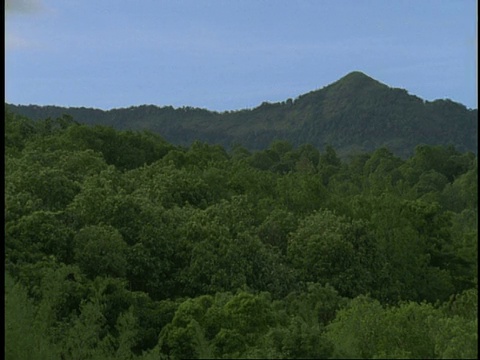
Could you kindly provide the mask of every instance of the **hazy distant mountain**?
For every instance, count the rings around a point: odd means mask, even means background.
[[[448,100],[425,101],[409,94],[406,90],[389,87],[360,72],[353,72],[323,88],[280,103],[264,103],[253,109],[219,113],[191,107],[177,108],[146,105],[106,111],[86,108],[65,108],[53,106],[19,105],[7,105],[13,112],[35,119],[55,118],[67,113],[80,123],[106,125],[119,129],[148,130],[158,133],[175,145],[188,145],[195,140],[221,144],[227,148],[236,142],[251,150],[266,148],[274,139],[286,140],[295,145],[309,143],[322,150],[326,144],[332,145],[341,156],[354,152],[370,151],[384,145],[398,155],[403,156],[410,155],[417,144],[444,145],[453,145],[460,151],[477,151],[478,109],[469,109],[458,103]]]

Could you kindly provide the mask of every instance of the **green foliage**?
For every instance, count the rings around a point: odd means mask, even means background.
[[[379,148],[373,153],[366,162],[364,166],[364,173],[366,177],[372,193],[376,194],[380,194],[385,191],[391,190],[394,185],[403,177],[398,169],[403,163],[401,159],[395,156],[386,148]]]
[[[300,95],[297,99],[279,103],[264,103],[255,108],[221,113],[190,107],[176,108],[171,107],[141,106],[105,111],[93,109],[6,105],[11,112],[24,115],[34,119],[57,118],[66,112],[82,123],[98,126],[94,136],[89,137],[98,150],[103,152],[108,163],[125,168],[141,165],[137,160],[149,162],[148,155],[152,145],[141,135],[141,147],[137,145],[139,139],[126,133],[116,137],[102,126],[112,126],[119,130],[128,130],[140,131],[146,129],[158,133],[177,146],[188,146],[197,141],[219,144],[226,148],[234,144],[242,146],[250,151],[268,149],[256,154],[252,163],[262,169],[273,167],[280,172],[290,171],[295,160],[287,157],[280,161],[276,158],[282,151],[282,141],[297,146],[308,143],[321,150],[327,143],[334,147],[342,159],[352,152],[371,152],[386,145],[398,156],[404,158],[412,155],[417,144],[438,145],[448,145],[452,144],[463,151],[477,151],[478,112],[448,100],[424,101],[402,89],[394,89],[359,72],[353,72],[324,88]],[[126,155],[123,159],[114,157],[118,149]],[[278,141],[278,146],[268,147],[274,141]]]
[[[344,357],[390,358],[477,358],[478,211],[477,206],[477,158],[471,153],[461,153],[452,147],[418,145],[415,155],[403,160],[386,148],[352,156],[348,162],[330,145],[321,153],[313,146],[281,140],[282,128],[264,150],[250,152],[237,144],[229,153],[223,147],[198,141],[187,147],[176,147],[149,132],[117,131],[104,126],[87,127],[66,116],[34,122],[7,112],[5,170],[6,355],[13,358],[78,359],[254,358],[321,358]],[[363,118],[373,99],[338,99],[337,94],[348,93],[344,83],[363,84],[380,93],[384,89],[358,73],[322,92],[325,114],[334,117],[336,106]],[[273,123],[285,108],[292,112],[287,128],[300,109],[313,116],[321,116],[312,102],[316,93],[286,104],[264,104],[254,115],[270,112],[265,121]],[[205,122],[210,112],[184,108],[182,112]],[[402,92],[387,95],[388,101],[409,102]],[[154,116],[154,107],[139,107],[144,116]],[[303,133],[315,132],[305,119]],[[451,112],[452,104],[434,104]],[[238,119],[250,112],[226,114]],[[174,108],[165,110],[165,114],[175,114]],[[375,121],[366,131],[374,131]]]
[[[10,153],[16,154],[22,151],[29,139],[30,139],[37,133],[34,121],[28,118],[18,115],[16,115],[12,112],[6,106],[4,117],[5,131],[4,144],[6,149],[8,149]]]
[[[258,235],[264,244],[267,244],[276,247],[285,255],[287,251],[288,235],[297,228],[297,220],[292,212],[279,208],[281,209],[275,208],[268,216],[263,223],[258,226]]]
[[[15,211],[18,206],[17,202],[19,195],[30,200],[38,203],[37,208],[54,211],[64,209],[72,200],[79,190],[79,184],[73,179],[65,171],[54,164],[58,154],[45,154],[28,151],[20,158],[6,157],[6,174],[5,181],[8,185],[6,188],[7,207],[13,208],[12,210],[18,213],[21,209]]]
[[[83,302],[80,307],[80,315],[74,320],[65,336],[62,346],[62,356],[71,359],[98,359],[106,356],[112,352],[108,339],[106,328],[106,321],[102,311],[102,306],[98,301]]]
[[[296,213],[307,214],[324,206],[328,197],[327,190],[322,182],[322,177],[309,175],[304,173],[290,173],[283,176],[277,180],[276,188],[278,201],[289,210]]]
[[[172,358],[176,359],[185,358],[195,358],[201,356],[199,355],[208,350],[208,345],[205,345],[205,335],[199,323],[203,318],[208,308],[212,303],[213,300],[211,296],[202,296],[195,299],[187,300],[179,306],[171,323],[167,325],[162,329],[159,340],[159,346],[161,350]]]
[[[22,217],[17,221],[7,222],[4,235],[10,239],[6,242],[5,251],[8,256],[9,261],[16,262],[20,261],[27,262],[33,262],[40,259],[46,255],[55,257],[59,260],[68,263],[72,263],[72,244],[74,232],[64,222],[64,213],[47,211],[40,210],[31,213]]]
[[[106,223],[110,222],[116,209],[116,201],[122,201],[118,198],[125,193],[124,189],[125,183],[119,172],[112,166],[104,170],[89,177],[85,180],[81,190],[73,200],[68,205],[67,209],[76,219],[79,226],[92,225],[97,224],[101,222]]]
[[[420,306],[412,303],[403,305],[398,308],[384,309],[377,301],[361,296],[351,301],[348,307],[340,311],[336,319],[327,326],[327,336],[335,345],[335,353],[337,357],[358,358],[372,358],[379,357],[394,358],[401,357],[428,358],[433,357],[433,343],[429,336],[429,329],[426,325],[429,317],[429,312],[435,311],[429,307]]]
[[[463,359],[470,359],[478,357],[478,319],[468,320],[457,316],[452,318],[444,318],[440,319],[435,336],[435,349],[436,357],[444,359],[452,358]]]
[[[423,303],[419,304],[413,302],[403,303],[398,306],[384,308],[376,301],[362,296],[352,300],[345,309],[340,310],[335,320],[327,326],[327,338],[331,340],[335,346],[336,357],[359,358],[467,358],[476,357],[478,352],[477,337],[476,331],[472,331],[478,319],[466,319],[457,315],[451,316],[446,316],[438,309],[429,304]]]
[[[43,329],[35,324],[36,312],[37,310],[32,301],[28,298],[28,294],[24,287],[14,281],[10,275],[6,272],[5,277],[5,359],[31,359],[33,353],[38,360],[56,359],[60,359],[58,350],[49,340],[42,331]]]
[[[173,358],[212,357],[242,357],[262,342],[260,340],[276,322],[270,297],[266,292],[256,295],[240,290],[235,296],[230,293],[217,293],[215,297],[209,296],[202,296],[186,300],[179,306],[171,323],[164,327],[160,335],[159,345],[163,352]]]
[[[74,239],[74,256],[76,262],[84,273],[93,279],[97,276],[104,276],[121,277],[125,276],[125,271],[127,263],[126,256],[127,246],[119,232],[114,228],[107,226],[96,225],[94,226],[88,226],[80,230]]]
[[[372,238],[365,230],[365,225],[359,222],[352,222],[341,216],[336,215],[328,210],[321,210],[303,219],[296,231],[292,233],[288,240],[288,247],[287,254],[292,264],[299,272],[300,279],[311,282],[328,283],[334,286],[342,295],[355,296],[366,291],[372,290],[371,285],[374,280],[373,276],[379,261],[376,254],[375,243]]]

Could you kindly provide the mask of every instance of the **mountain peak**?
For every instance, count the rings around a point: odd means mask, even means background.
[[[345,96],[350,95],[355,96],[366,91],[385,89],[389,88],[388,86],[372,78],[364,73],[360,71],[352,71],[346,75],[335,82],[329,85],[325,88],[330,95],[341,96]]]
[[[369,79],[373,80],[373,79],[364,73],[360,71],[352,71],[340,79],[338,81],[350,79]]]
[[[349,86],[356,85],[361,85],[377,83],[375,84],[381,84],[381,83],[362,72],[360,71],[352,71],[346,75],[335,82],[334,84],[340,84],[338,83],[344,84]]]

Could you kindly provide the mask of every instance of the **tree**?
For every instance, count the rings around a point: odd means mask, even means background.
[[[321,177],[298,172],[294,173],[293,172],[284,175],[277,180],[276,188],[277,196],[277,202],[281,201],[282,205],[292,212],[304,214],[317,210],[325,205],[328,198],[328,193],[322,181]]]
[[[328,210],[321,210],[305,218],[299,225],[296,231],[290,234],[288,241],[287,256],[303,281],[316,282],[323,284],[329,283],[343,295],[354,296],[369,290],[377,279],[373,274],[375,269],[379,266],[378,262],[376,245],[371,235],[366,232],[365,225],[358,222],[351,222],[344,217],[338,216]]]
[[[381,327],[382,316],[384,312],[379,302],[362,295],[352,300],[345,309],[340,310],[337,314],[336,318],[326,327],[326,337],[333,343],[334,349],[334,357],[341,358],[373,358],[379,349],[377,344],[380,333],[384,330]]]
[[[286,255],[287,249],[288,235],[296,229],[297,225],[297,220],[293,212],[288,211],[280,208],[281,209],[275,208],[269,215],[262,224],[257,227],[258,234],[263,243],[277,247],[283,255]]]
[[[13,263],[24,262],[33,262],[40,259],[46,255],[52,255],[60,261],[67,263],[73,262],[72,243],[74,233],[73,229],[67,226],[64,221],[64,213],[39,210],[24,216],[17,221],[11,221],[7,223],[5,231],[6,239],[5,244],[6,260]]]
[[[11,200],[15,199],[15,194],[29,194],[31,198],[37,199],[41,200],[41,208],[45,210],[63,210],[73,199],[80,189],[79,184],[72,179],[62,170],[55,166],[59,153],[49,154],[30,152],[24,152],[21,158],[6,157],[6,176],[5,180],[9,185],[6,190]],[[66,154],[63,151],[62,155]]]
[[[4,142],[6,153],[12,153],[17,154],[23,150],[26,144],[37,132],[36,127],[34,121],[30,119],[13,113],[5,106],[4,124],[5,122],[5,133]]]
[[[62,344],[62,357],[76,360],[109,358],[109,355],[114,353],[109,337],[107,335],[106,320],[103,314],[103,307],[100,299],[95,298],[90,301],[83,301],[80,307],[80,314],[75,319],[64,336]]]
[[[165,326],[162,330],[159,337],[159,347],[162,352],[174,359],[189,358],[195,358],[201,355],[211,357],[211,349],[205,338],[204,330],[201,325],[206,312],[213,302],[213,297],[206,295],[193,299],[189,299],[185,301],[179,306],[171,323]]]
[[[94,225],[85,227],[77,233],[74,239],[74,254],[75,260],[86,275],[93,279],[97,276],[103,276],[122,277],[125,275],[127,263],[126,258],[126,254],[127,246],[118,230],[110,226],[102,225]]]
[[[127,278],[133,290],[147,292],[154,300],[161,300],[185,295],[183,287],[179,283],[180,274],[190,263],[192,245],[186,241],[183,234],[184,224],[191,216],[195,216],[196,209],[182,208],[174,208],[170,210],[151,208],[143,209],[147,214],[139,226],[135,241],[127,250]]]
[[[334,346],[334,353],[337,357],[358,358],[436,358],[438,354],[435,349],[435,334],[438,322],[442,316],[441,312],[430,304],[409,302],[403,303],[398,306],[383,308],[378,301],[362,295],[350,301],[349,305],[338,312],[336,318],[327,327],[326,337],[331,340]]]
[[[335,150],[331,145],[327,145],[325,149],[324,153],[320,154],[320,157],[318,165],[318,170],[321,175],[324,185],[328,185],[330,178],[340,170],[341,165],[341,161],[337,154]]]
[[[320,157],[320,153],[313,145],[309,144],[303,144],[298,147],[296,151],[298,158],[296,165],[296,170],[299,171],[314,172],[318,165]]]
[[[76,219],[79,227],[90,225],[95,225],[101,223],[110,224],[113,218],[116,208],[116,204],[126,193],[127,181],[113,166],[109,166],[108,168],[85,179],[79,192],[67,207],[67,212]]]
[[[15,282],[11,275],[6,272],[5,280],[5,359],[31,359],[33,353],[35,358],[41,360],[56,359],[60,359],[60,356],[57,345],[53,344],[43,331],[45,327],[39,326],[35,323],[36,314],[38,310],[29,297],[26,289],[20,284]]]
[[[382,147],[374,151],[369,159],[365,162],[364,171],[364,175],[368,180],[368,184],[367,188],[370,193],[376,194],[380,194],[387,191],[391,192],[392,187],[402,180],[403,176],[399,169],[403,162],[400,158],[394,156],[392,152],[386,148]]]

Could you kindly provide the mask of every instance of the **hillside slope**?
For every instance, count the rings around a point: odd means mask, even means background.
[[[381,146],[386,146],[397,155],[404,157],[409,156],[417,144],[442,145],[453,145],[460,151],[477,151],[478,109],[473,110],[449,100],[426,101],[411,95],[405,90],[387,86],[360,72],[356,71],[323,88],[280,103],[264,103],[255,108],[221,113],[190,107],[179,108],[145,105],[106,111],[86,108],[64,108],[55,106],[17,105],[6,104],[11,111],[35,119],[55,118],[69,113],[77,122],[95,125],[108,125],[120,130],[150,130],[159,134],[175,145],[188,145],[195,140],[219,144],[228,147],[234,144],[240,144],[251,150],[264,149],[275,139],[287,140],[294,145],[309,143],[322,150],[328,144],[333,146],[341,157],[353,152],[371,151]]]

